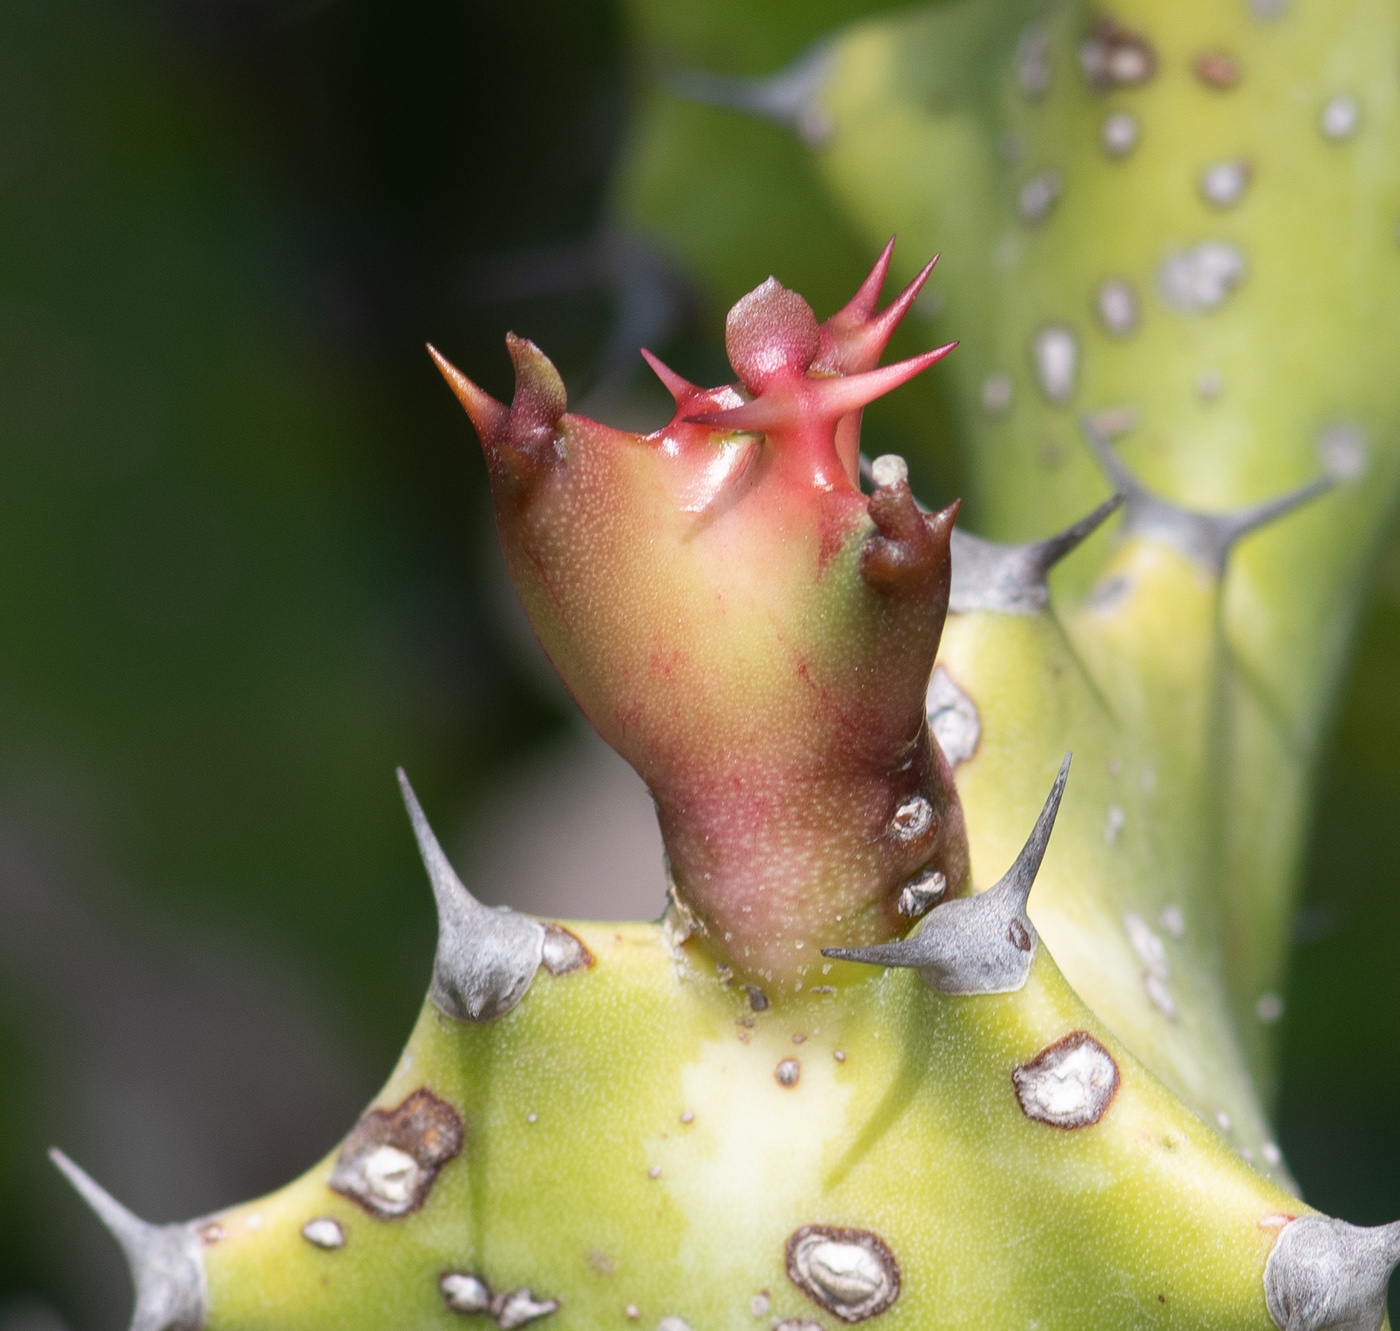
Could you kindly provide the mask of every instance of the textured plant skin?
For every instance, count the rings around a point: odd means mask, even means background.
[[[330,1160],[281,1193],[216,1217],[228,1237],[205,1249],[213,1327],[448,1324],[435,1283],[440,1269],[481,1271],[497,1289],[525,1287],[561,1301],[559,1325],[622,1325],[630,1303],[648,1326],[671,1314],[696,1327],[752,1324],[751,1299],[769,1291],[771,1319],[809,1317],[831,1324],[783,1275],[784,1241],[805,1222],[875,1230],[898,1256],[904,1281],[898,1315],[916,1325],[943,1325],[976,1289],[976,1314],[997,1326],[1054,1311],[1057,1324],[1118,1326],[1123,1298],[1174,1325],[1268,1326],[1259,1276],[1280,1216],[1298,1214],[1297,1202],[1255,1174],[1102,1030],[1042,949],[1027,987],[1016,994],[961,1001],[941,999],[906,971],[875,979],[843,975],[839,995],[781,996],[740,1043],[743,995],[715,984],[712,967],[674,963],[652,926],[575,926],[598,966],[554,980],[541,976],[524,1003],[493,1026],[466,1026],[426,1007],[404,1061],[375,1103],[391,1106],[425,1082],[463,1111],[470,1158],[446,1170],[428,1207],[402,1221],[380,1222],[325,1189]],[[1026,1119],[1015,1099],[1009,1069],[1073,1029],[1093,1032],[1115,1055],[1123,1081],[1101,1124],[1077,1134]],[[300,1227],[315,1215],[335,1215],[346,1229],[345,1248],[322,1253],[300,1239]],[[797,1055],[803,1070],[796,1088],[777,1085],[774,1064]]]
[[[1085,8],[954,4],[856,28],[833,42],[803,121],[829,187],[867,232],[946,250],[945,320],[967,343],[949,362],[985,529],[1002,540],[1044,538],[1117,490],[1127,498],[1116,536],[1087,540],[1048,595],[1028,574],[1016,588],[972,576],[947,511],[922,515],[895,460],[878,459],[870,497],[856,486],[859,407],[924,364],[872,370],[889,336],[875,307],[890,248],[860,295],[825,325],[772,278],[736,306],[726,339],[738,384],[702,391],[654,363],[678,405],[655,436],[632,436],[567,413],[562,384],[538,348],[512,339],[518,391],[509,409],[438,358],[484,441],[508,564],[544,643],[587,715],[650,783],[670,854],[674,904],[661,925],[509,925],[524,966],[488,1020],[461,1020],[429,1001],[395,1074],[345,1145],[288,1189],[195,1225],[207,1328],[390,1326],[492,1317],[508,1331],[520,1311],[564,1325],[720,1326],[857,1321],[860,1278],[823,1302],[794,1255],[814,1232],[879,1255],[881,1316],[921,1326],[1378,1328],[1400,1232],[1341,1228],[1298,1201],[1268,1126],[1268,1054],[1254,1010],[1279,984],[1310,768],[1371,545],[1392,499],[1396,403],[1386,355],[1400,323],[1400,265],[1390,232],[1400,198],[1394,9],[1362,1],[1265,20],[1197,5],[1120,5],[1109,28]],[[355,1191],[356,1143],[429,1101],[439,1114],[432,1179],[406,1201],[381,1178],[380,1208]],[[1001,950],[1022,969],[1007,983],[949,985],[919,946],[987,913],[1023,869],[1030,913],[959,945]],[[1163,266],[1212,236],[1248,255],[1235,288],[1186,314]],[[1249,154],[1248,194],[1217,216],[1195,183],[1215,155]],[[1320,70],[1359,89],[1360,128],[1323,135]],[[1133,285],[1138,322],[1111,335],[1093,323],[1100,284],[1113,276]],[[913,799],[926,799],[938,832],[893,852],[890,825]],[[1104,92],[1092,43],[1130,48],[1140,77]],[[1130,109],[1143,134],[1135,155],[1104,156],[1103,117]],[[1078,358],[1067,380],[1037,347],[1046,328],[1065,329]],[[1214,517],[1293,492],[1274,524]],[[462,888],[418,828],[440,903]],[[1061,193],[1043,208],[1021,188],[1053,168]],[[900,908],[936,866],[948,897]],[[819,955],[876,943],[873,966]],[[1325,194],[1317,209],[1288,208],[1288,189]],[[489,940],[489,911],[463,915]]]
[[[917,871],[941,872],[955,893],[967,880],[964,833],[948,766],[929,738],[923,701],[947,602],[953,510],[928,520],[918,512],[906,481],[864,497],[856,484],[860,407],[943,356],[947,347],[881,370],[874,365],[917,286],[875,319],[873,284],[821,328],[803,298],[771,280],[735,304],[726,331],[738,384],[702,391],[656,364],[678,400],[674,419],[650,437],[633,435],[566,413],[563,387],[549,362],[529,342],[511,341],[518,388],[509,411],[440,360],[483,437],[508,567],[551,658],[599,732],[642,773],[656,802],[677,904],[692,914],[726,961],[755,978],[800,983],[819,962],[817,944],[881,942],[908,927],[896,909],[900,888]]]

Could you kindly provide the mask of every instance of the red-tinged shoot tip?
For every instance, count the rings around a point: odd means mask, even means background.
[[[642,348],[640,353],[679,406],[701,394],[703,390],[688,381],[667,366],[649,350]]]
[[[877,365],[895,331],[924,287],[938,260],[936,255],[883,311],[877,311],[878,296],[894,245],[892,239],[856,297],[822,325],[822,346],[813,367],[819,370],[848,374],[869,370]]]
[[[678,404],[673,421],[650,436],[631,435],[565,412],[563,385],[547,360],[531,343],[509,339],[518,385],[509,411],[435,356],[484,438],[507,562],[541,640],[592,723],[644,776],[656,801],[678,908],[695,922],[708,947],[746,974],[781,983],[821,964],[819,948],[883,942],[908,928],[896,909],[902,885],[918,873],[940,869],[956,893],[967,883],[966,844],[952,777],[924,720],[924,695],[948,602],[953,509],[929,517],[918,510],[904,476],[887,474],[868,500],[854,481],[857,445],[848,462],[838,453],[837,430],[863,406],[947,354],[943,347],[890,367],[821,365],[822,349],[885,337],[888,312],[875,313],[888,250],[854,301],[823,326],[800,296],[771,279],[737,303],[727,322],[727,344],[739,383],[700,389],[643,353]]]
[[[509,415],[509,409],[483,390],[445,358],[434,346],[428,344],[427,349],[436,366],[467,413],[482,440],[495,439],[504,432]]]
[[[819,371],[849,375],[873,369],[880,361],[896,329],[910,309],[937,263],[936,255],[882,312],[877,307],[893,254],[895,241],[892,236],[869,274],[850,302],[821,325],[822,344],[812,368]],[[861,417],[858,410],[839,422],[836,432],[837,452],[848,471],[858,467]]]
[[[507,476],[515,483],[531,483],[557,458],[559,427],[568,407],[565,387],[555,367],[534,343],[508,332],[505,340],[516,374],[515,392],[509,409],[485,392],[429,344],[429,353],[471,419],[481,439],[494,478]]]

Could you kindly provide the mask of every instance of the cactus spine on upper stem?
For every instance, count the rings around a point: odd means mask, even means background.
[[[403,794],[439,909],[441,932],[428,999],[398,1068],[334,1154],[283,1190],[184,1226],[144,1227],[65,1160],[59,1161],[127,1249],[137,1282],[137,1331],[482,1324],[821,1327],[893,1316],[917,1325],[1182,1326],[1376,1331],[1400,1245],[1394,1225],[1367,1231],[1316,1214],[1297,1198],[1268,1122],[1269,1064],[1254,1006],[1278,986],[1309,767],[1356,603],[1355,583],[1394,489],[1397,402],[1382,350],[1400,327],[1400,264],[1379,213],[1400,208],[1400,104],[1393,7],[1375,0],[1282,14],[1136,1],[1106,17],[1080,5],[962,0],[838,33],[775,85],[678,77],[673,89],[781,119],[797,128],[832,191],[869,235],[901,228],[853,299],[825,321],[773,277],[737,301],[725,332],[735,383],[699,388],[647,355],[677,405],[667,426],[638,436],[568,413],[563,381],[537,346],[508,337],[517,391],[507,407],[432,353],[483,439],[507,564],[545,646],[589,719],[649,782],[666,841],[672,902],[658,925],[566,925],[485,908],[459,881],[405,778]],[[952,349],[876,368],[932,265],[881,311],[881,285],[913,246],[942,247],[944,320],[966,343],[949,361],[984,537],[918,505],[902,458],[859,459],[861,410]],[[1286,191],[1311,178],[1329,194],[1316,211],[1288,208]]]

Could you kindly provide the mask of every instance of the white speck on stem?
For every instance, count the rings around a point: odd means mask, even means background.
[[[1175,1002],[1165,982],[1159,977],[1149,971],[1144,973],[1143,980],[1144,989],[1153,1005],[1170,1021],[1175,1021],[1178,1015]]]
[[[993,416],[1003,414],[1010,406],[1013,398],[1014,386],[1010,375],[1003,372],[996,372],[987,376],[982,385],[982,405],[985,412]]]
[[[496,1316],[502,1331],[511,1331],[515,1328],[553,1313],[559,1308],[558,1301],[553,1299],[537,1299],[529,1289],[519,1289],[505,1299]]]
[[[1236,245],[1220,240],[1207,240],[1189,248],[1169,254],[1159,269],[1159,290],[1164,303],[1177,312],[1191,314],[1207,312],[1222,305],[1245,276],[1247,266],[1243,252]]]
[[[1124,111],[1118,111],[1108,114],[1102,123],[1100,134],[1101,142],[1104,152],[1112,158],[1122,158],[1130,154],[1137,145],[1140,135],[1140,128],[1137,119],[1131,113]]]
[[[1159,915],[1159,921],[1165,931],[1172,937],[1176,939],[1183,937],[1185,930],[1185,920],[1182,910],[1174,904],[1164,908]]]
[[[342,1227],[335,1219],[328,1217],[319,1217],[308,1221],[302,1228],[302,1236],[314,1246],[326,1250],[337,1250],[345,1245],[345,1235]]]
[[[1115,337],[1127,337],[1137,330],[1139,319],[1139,310],[1137,296],[1132,286],[1124,279],[1112,278],[1100,283],[1095,296],[1096,311],[1105,330]]]
[[[361,1166],[366,1188],[376,1197],[394,1206],[402,1206],[411,1200],[417,1185],[420,1169],[414,1157],[388,1144],[378,1147],[365,1157]]]
[[[897,907],[900,914],[907,918],[918,918],[924,914],[945,895],[947,888],[947,878],[941,871],[926,869],[902,888]]]
[[[1051,80],[1050,41],[1050,30],[1046,24],[1035,24],[1025,29],[1019,40],[1015,55],[1015,64],[1017,80],[1023,94],[1030,99],[1038,98],[1046,92]]]
[[[1047,169],[1033,176],[1022,185],[1018,195],[1018,208],[1023,221],[1034,224],[1044,221],[1055,207],[1063,190],[1063,179],[1060,173],[1053,169]]]
[[[1255,1005],[1255,1013],[1258,1020],[1265,1025],[1271,1025],[1276,1023],[1282,1018],[1284,1011],[1284,999],[1276,992],[1267,992],[1260,995]]]
[[[1121,806],[1115,804],[1109,807],[1106,818],[1104,832],[1105,841],[1110,845],[1115,844],[1125,824],[1126,816]]]
[[[1135,952],[1151,974],[1163,980],[1168,979],[1171,972],[1163,943],[1146,922],[1137,914],[1129,912],[1123,915],[1124,929]]]
[[[1366,434],[1362,427],[1353,423],[1338,423],[1326,427],[1318,437],[1317,451],[1324,468],[1336,480],[1345,482],[1354,480],[1365,474],[1369,462]]]
[[[1324,137],[1332,141],[1344,141],[1356,133],[1360,120],[1360,106],[1356,99],[1350,95],[1340,94],[1329,99],[1322,109],[1319,120],[1319,127]]]
[[[1077,379],[1079,355],[1078,339],[1070,328],[1060,325],[1050,325],[1039,330],[1033,337],[1031,350],[1037,381],[1046,398],[1057,404],[1067,403],[1073,395]]]
[[[1205,201],[1215,207],[1223,209],[1232,207],[1242,199],[1250,181],[1250,170],[1247,163],[1238,159],[1230,159],[1208,165],[1201,173],[1198,183],[1201,194]]]
[[[485,1281],[475,1274],[460,1272],[448,1272],[439,1279],[439,1288],[449,1309],[455,1312],[466,1314],[475,1314],[489,1311],[492,1300],[492,1293]]]
[[[892,1252],[882,1238],[870,1231],[807,1226],[793,1234],[787,1244],[787,1275],[803,1292],[844,1321],[857,1322],[876,1315],[892,1304],[899,1293],[898,1267]]]
[[[915,841],[927,834],[934,823],[934,813],[931,803],[926,797],[919,795],[905,802],[898,807],[890,823],[890,831],[894,838],[901,841]]]

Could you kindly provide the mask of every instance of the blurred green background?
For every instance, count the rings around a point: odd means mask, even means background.
[[[562,369],[576,405],[622,425],[664,411],[634,367],[644,341],[696,378],[723,379],[722,307],[662,245],[625,227],[628,127],[667,59],[767,71],[868,2],[658,5],[642,21],[601,0],[510,4],[439,0],[8,0],[0,9],[0,1331],[121,1327],[129,1300],[118,1254],[46,1165],[44,1147],[60,1143],[138,1212],[156,1221],[192,1216],[283,1183],[331,1147],[390,1068],[424,992],[432,952],[433,912],[392,779],[403,762],[451,849],[482,895],[565,914],[654,913],[660,905],[655,833],[637,783],[587,739],[533,646],[502,580],[476,440],[421,349],[429,337],[494,392],[508,396],[507,327],[541,341]],[[1283,1037],[1282,1142],[1311,1202],[1360,1223],[1400,1216],[1400,1015],[1392,959],[1400,933],[1400,544],[1383,561],[1325,770]],[[690,237],[717,255],[740,291],[774,271],[829,313],[871,260],[826,207],[795,141],[765,125],[743,143],[784,184],[782,212],[731,208],[732,227]],[[928,500],[957,492],[957,465],[933,379],[869,413],[871,443],[909,453]],[[677,226],[691,186],[723,195],[723,161],[695,187],[677,161]]]

